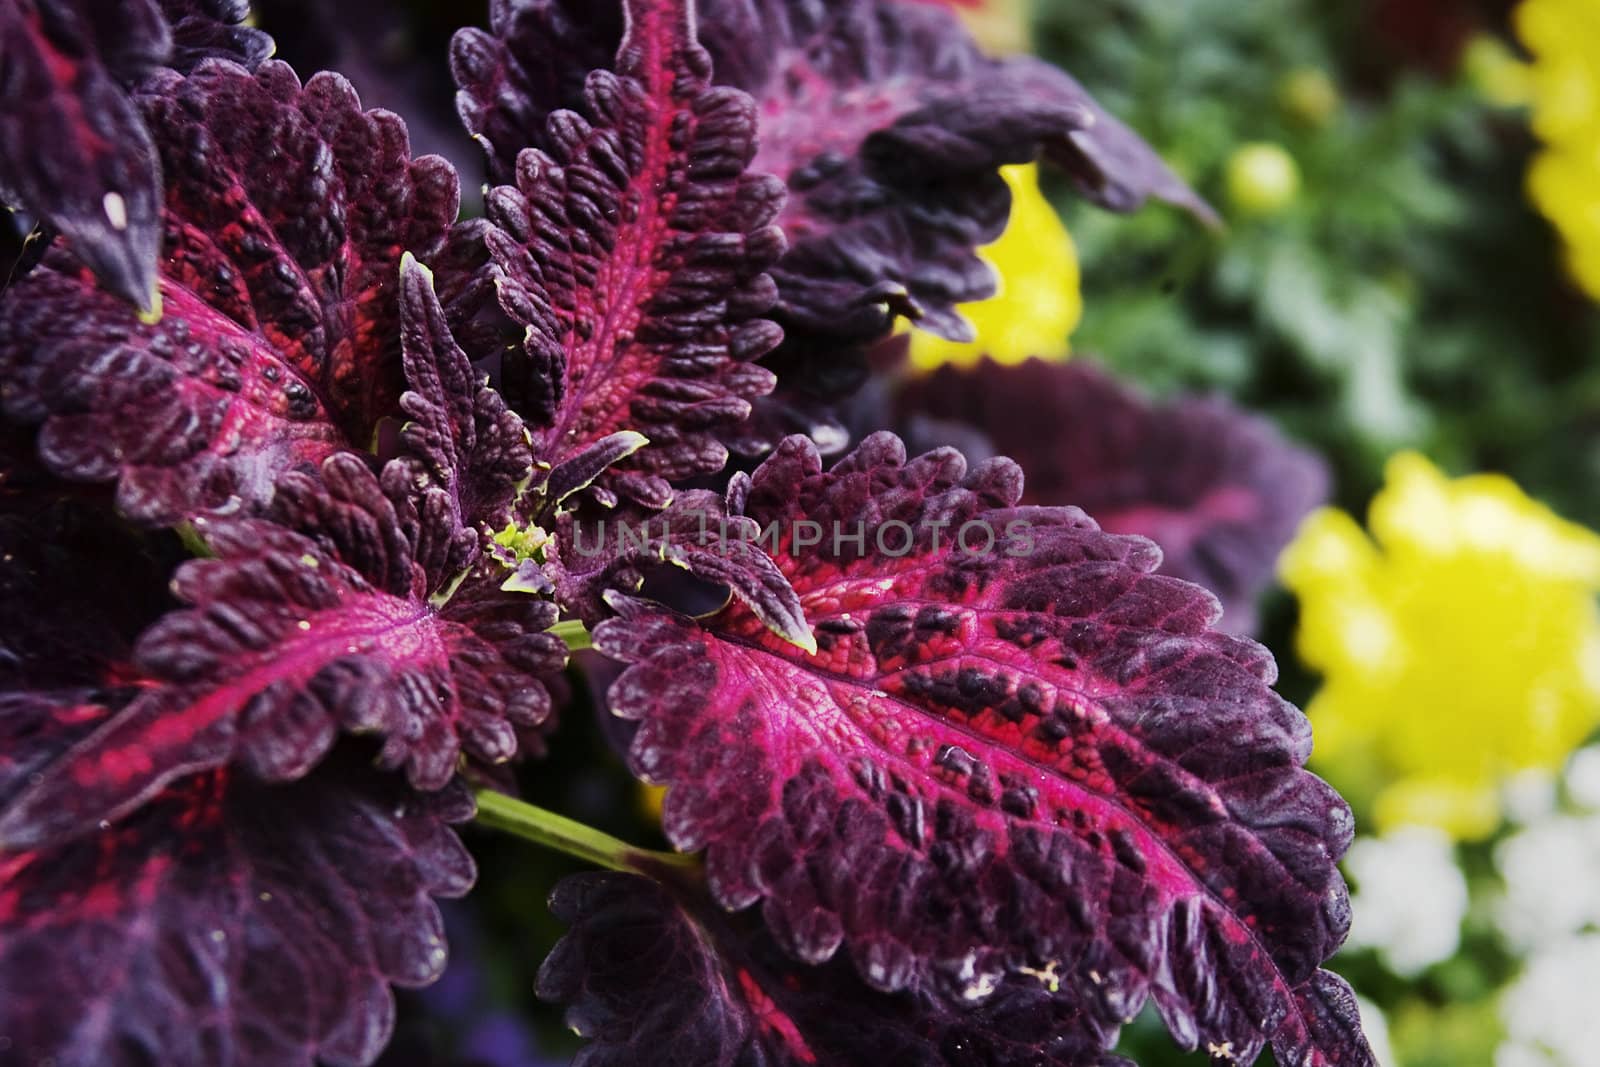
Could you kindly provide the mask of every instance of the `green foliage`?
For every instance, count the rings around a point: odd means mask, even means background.
[[[1376,487],[1381,460],[1398,447],[1420,447],[1451,470],[1504,470],[1571,518],[1600,524],[1600,340],[1592,307],[1564,280],[1555,238],[1522,195],[1523,174],[1533,145],[1523,113],[1489,104],[1468,80],[1393,70],[1380,86],[1371,83],[1374,29],[1358,21],[1364,5],[1327,5],[1304,0],[1115,0],[1097,5],[1045,2],[1037,14],[1040,50],[1076,73],[1112,109],[1142,133],[1229,218],[1226,231],[1208,235],[1174,212],[1146,211],[1130,219],[1110,219],[1067,205],[1068,221],[1083,258],[1085,319],[1074,342],[1156,389],[1216,388],[1269,413],[1329,455],[1340,476],[1340,504],[1360,509]],[[1280,146],[1299,170],[1298,193],[1274,213],[1242,211],[1227,189],[1230,162],[1251,144]]]

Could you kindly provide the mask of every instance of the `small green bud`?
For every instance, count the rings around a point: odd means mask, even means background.
[[[1268,143],[1250,143],[1242,146],[1229,158],[1226,169],[1226,186],[1230,201],[1239,212],[1246,215],[1267,216],[1279,213],[1295,199],[1300,185],[1299,170],[1292,156],[1279,145]]]

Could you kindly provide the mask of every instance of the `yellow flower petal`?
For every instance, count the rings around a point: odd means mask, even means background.
[[[910,357],[914,366],[927,371],[944,363],[974,367],[986,353],[1002,363],[1020,363],[1031,357],[1064,358],[1069,351],[1068,337],[1082,315],[1079,268],[1075,248],[1061,220],[1039,188],[1037,164],[1007,166],[1000,170],[1011,189],[1013,200],[1007,229],[998,240],[977,252],[997,273],[998,291],[993,298],[962,305],[961,310],[976,328],[977,340],[972,343],[952,342],[921,330],[912,329]]]
[[[1560,231],[1567,249],[1568,265],[1576,280],[1592,295],[1600,299],[1600,3],[1595,0],[1525,0],[1516,11],[1516,28],[1534,60],[1527,70],[1527,94],[1533,106],[1533,128],[1547,147],[1530,168],[1529,197]]]
[[[1499,822],[1499,789],[1506,776],[1528,769],[1555,767],[1600,721],[1600,619],[1594,596],[1600,589],[1600,535],[1560,518],[1501,475],[1449,479],[1418,454],[1393,457],[1370,511],[1370,539],[1348,514],[1327,509],[1310,517],[1279,563],[1283,581],[1301,600],[1300,655],[1325,678],[1308,711],[1318,735],[1314,761],[1334,778],[1367,786],[1381,827],[1415,823],[1437,826],[1460,837],[1483,837]]]
[[[1030,50],[1030,14],[1028,0],[979,0],[975,2],[955,0],[949,4],[957,13],[973,37],[985,51],[994,54],[1022,53]]]
[[[1491,787],[1463,785],[1446,780],[1411,779],[1398,782],[1383,792],[1377,803],[1375,815],[1378,825],[1387,828],[1415,825],[1435,827],[1460,840],[1477,840],[1490,836],[1499,825],[1501,817],[1500,798],[1497,790]]]

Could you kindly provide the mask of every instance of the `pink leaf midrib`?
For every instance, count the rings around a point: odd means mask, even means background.
[[[667,179],[671,169],[670,135],[673,116],[691,110],[676,101],[676,76],[667,57],[684,45],[670,29],[663,27],[658,5],[631,4],[629,37],[623,41],[619,55],[638,54],[642,61],[631,65],[618,76],[637,82],[643,88],[650,119],[640,167],[621,196],[624,204],[632,200],[640,205],[637,219],[618,225],[617,235],[628,234],[631,240],[616,240],[596,275],[593,295],[609,312],[599,317],[599,327],[587,342],[579,339],[576,325],[594,305],[581,290],[575,296],[574,319],[563,338],[563,347],[581,356],[568,362],[573,387],[583,395],[576,403],[563,404],[549,438],[558,442],[576,436],[603,394],[592,387],[624,377],[618,371],[642,345],[636,340],[644,309],[667,281],[671,273],[654,262],[678,194],[670,191]],[[583,428],[599,437],[607,427],[617,428],[626,421],[626,410],[601,411],[594,427]],[[638,19],[640,6],[655,18]],[[672,47],[663,49],[663,38],[671,38]],[[684,135],[693,140],[692,127]]]

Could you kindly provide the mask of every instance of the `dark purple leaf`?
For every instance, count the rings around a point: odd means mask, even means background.
[[[927,377],[912,379],[897,396],[898,420],[912,444],[944,442],[974,430],[987,437],[991,451],[1014,458],[1027,474],[1023,503],[1076,505],[1090,514],[1107,532],[1139,534],[1153,539],[1164,551],[1160,572],[1201,584],[1218,595],[1226,608],[1221,625],[1231,633],[1250,633],[1256,625],[1255,600],[1272,580],[1276,558],[1292,537],[1302,517],[1328,498],[1328,474],[1317,455],[1289,444],[1266,419],[1242,411],[1220,397],[1183,397],[1164,404],[1153,403],[1090,364],[1037,361],[1006,367],[988,361],[967,372],[947,365]]]
[[[395,1011],[388,985],[425,985],[444,967],[442,928],[430,896],[461,895],[472,881],[472,863],[445,824],[470,816],[472,804],[459,784],[427,797],[367,768],[349,751],[290,786],[269,786],[238,767],[172,778],[141,806],[122,814],[89,811],[103,782],[85,779],[81,797],[69,782],[63,804],[77,814],[0,846],[0,1060],[68,1067],[238,1067],[370,1063],[387,1039]],[[129,652],[139,630],[170,603],[165,588],[178,538],[120,525],[105,495],[29,483],[26,497],[0,492],[0,822],[12,825],[30,790],[75,771],[150,775],[162,753],[160,729],[185,725],[167,718],[143,744],[132,744],[98,764],[80,758],[119,714],[148,700],[159,680],[136,672]],[[1,489],[18,471],[7,459]]]
[[[750,363],[778,342],[779,329],[760,317],[776,296],[765,270],[782,251],[782,235],[770,224],[783,197],[781,182],[745,171],[755,150],[755,105],[742,93],[709,86],[709,67],[685,3],[629,0],[630,30],[617,56],[616,71],[596,70],[587,81],[580,111],[552,111],[540,147],[518,157],[510,183],[488,193],[488,245],[501,307],[525,332],[521,345],[503,358],[506,394],[535,429],[536,455],[553,464],[620,430],[637,430],[651,443],[603,476],[606,488],[657,506],[670,500],[667,480],[718,470],[728,454],[714,434],[748,416],[751,399],[771,390],[771,373]]]
[[[994,60],[982,54],[952,12],[940,6],[884,0],[713,0],[705,14],[703,37],[721,81],[752,92],[762,107],[761,148],[754,166],[783,176],[793,192],[780,219],[791,250],[773,274],[782,294],[785,329],[856,341],[872,341],[888,331],[890,313],[907,314],[925,329],[959,339],[971,334],[953,305],[991,295],[995,283],[973,250],[999,236],[1009,211],[1009,197],[997,167],[1045,156],[1066,165],[1087,197],[1113,210],[1132,210],[1153,196],[1210,216],[1209,210],[1132,132],[1105,112],[1066,74],[1029,56]]]
[[[99,289],[66,249],[57,249],[0,304],[0,399],[10,417],[41,425],[40,450],[51,468],[67,478],[117,482],[119,505],[130,517],[162,524],[210,507],[259,509],[280,471],[315,464],[345,445],[366,446],[380,417],[393,414],[403,385],[397,276],[406,250],[424,259],[441,249],[457,205],[456,178],[438,158],[411,159],[403,125],[391,114],[364,112],[349,85],[336,75],[319,75],[303,87],[283,64],[265,63],[254,76],[226,63],[207,62],[189,79],[165,71],[147,78],[142,102],[166,172],[165,245],[160,281],[165,315],[157,324],[140,323],[129,308]]]
[[[192,508],[262,506],[279,471],[319,461],[345,445],[345,437],[310,384],[274,348],[183,288],[167,292],[165,318],[156,326],[137,323],[125,304],[52,252],[45,268],[29,275],[0,310],[0,396],[10,417],[42,425],[38,444],[45,462],[60,475],[81,480],[118,482],[118,504],[126,515],[148,522],[173,522]]]
[[[849,387],[825,388],[818,391],[777,388],[772,395],[755,399],[751,417],[723,437],[732,454],[743,457],[763,457],[786,437],[801,433],[815,441],[823,455],[832,456],[843,452],[850,442],[850,435],[837,410],[839,397],[856,390],[866,383],[865,376],[853,378]],[[786,358],[774,362],[797,366]],[[784,351],[785,358],[793,353]]]
[[[173,50],[169,65],[181,72],[189,72],[206,58],[226,58],[253,69],[274,54],[274,41],[269,35],[243,23],[250,12],[249,0],[160,0],[166,18],[170,21]]]
[[[88,0],[11,0],[0,7],[0,69],[7,71],[3,98],[0,102],[0,199],[19,205],[62,233],[107,287],[148,312],[155,307],[160,228],[161,174],[148,131],[125,90],[164,63],[186,71],[208,56],[235,58],[253,65],[270,55],[272,41],[259,31],[233,25],[243,19],[247,6],[235,0],[129,0],[113,4]]]
[[[129,86],[171,59],[172,37],[169,21],[174,8],[183,6],[183,0],[131,0],[113,5],[92,0],[17,0],[24,16],[35,20],[52,41],[68,53],[102,65],[121,83]]]
[[[644,436],[633,431],[619,431],[597,441],[565,459],[551,470],[543,486],[548,507],[559,510],[571,498],[593,485],[596,480],[618,462],[649,443]],[[608,500],[607,504],[612,507],[616,502]]]
[[[700,40],[711,55],[716,81],[750,92],[760,108],[760,149],[751,168],[783,177],[791,193],[777,221],[788,239],[788,252],[771,272],[782,298],[776,315],[789,339],[770,364],[783,380],[813,393],[843,393],[860,383],[860,358],[850,348],[886,335],[896,314],[914,318],[925,329],[960,339],[971,332],[955,305],[991,295],[994,281],[974,250],[1001,234],[1010,200],[998,166],[1045,157],[1064,165],[1087,197],[1114,210],[1133,210],[1150,197],[1177,203],[1209,221],[1214,215],[1133,132],[1101,109],[1071,77],[1030,57],[991,59],[981,53],[953,14],[937,5],[882,0],[707,0],[698,6]],[[521,149],[548,146],[547,116],[579,99],[570,57],[597,62],[622,28],[611,7],[572,0],[498,0],[491,9],[491,35],[469,30],[458,37],[453,56],[462,119],[489,147],[491,175],[509,181]]]
[[[406,467],[391,464],[382,487],[358,457],[346,454],[328,460],[319,480],[295,472],[280,480],[273,519],[194,520],[213,557],[191,561],[178,570],[172,590],[189,608],[165,615],[141,635],[133,657],[141,690],[101,727],[45,767],[0,816],[0,846],[29,847],[122,816],[180,777],[236,763],[267,782],[302,777],[325,755],[340,729],[381,736],[380,767],[403,767],[417,788],[438,789],[454,775],[461,753],[490,764],[507,760],[517,751],[518,731],[536,727],[550,712],[550,697],[540,679],[562,669],[566,646],[546,629],[556,620],[553,603],[499,590],[499,565],[462,552],[445,492],[436,488],[411,505]]]
[[[116,55],[101,56],[95,21],[72,0],[9,0],[0,6],[0,67],[6,74],[0,105],[0,200],[22,207],[59,231],[112,291],[146,310],[154,306],[160,229],[161,179],[149,134],[118,76],[136,76],[166,58],[170,45],[168,29],[150,0],[108,6],[107,36],[120,40]]]
[[[525,425],[472,365],[453,338],[433,287],[431,273],[407,253],[401,267],[401,341],[406,379],[411,389],[400,397],[399,407],[411,420],[400,430],[400,446],[414,464],[420,485],[437,485],[449,494],[455,525],[466,530],[476,526],[497,529],[505,524],[520,489],[533,475],[533,460]]]
[[[368,106],[394,111],[405,119],[415,151],[447,157],[462,175],[464,197],[475,197],[482,184],[482,153],[464,129],[455,110],[448,51],[452,32],[464,22],[478,19],[482,5],[398,4],[382,0],[343,0],[335,5],[324,0],[253,0],[252,13],[277,45],[274,55],[300,71],[335,70],[350,80]]]
[[[1011,979],[978,1005],[956,1005],[918,994],[887,995],[867,988],[842,960],[817,967],[794,963],[749,916],[726,916],[706,903],[696,908],[649,879],[634,875],[595,873],[569,877],[557,887],[551,903],[557,917],[573,926],[540,968],[539,995],[568,1005],[568,1024],[589,1041],[578,1060],[584,1067],[630,1067],[641,1062],[676,1067],[880,1067],[889,1063],[898,1067],[1094,1067],[1128,1062],[1102,1053],[1099,1041],[1066,998],[1052,997],[1044,984],[1029,978]]]
[[[761,151],[753,165],[783,176],[791,192],[780,220],[790,249],[772,274],[782,296],[777,318],[788,340],[768,363],[781,383],[773,402],[802,408],[855,391],[867,375],[859,348],[884,338],[899,315],[940,336],[970,340],[972,331],[957,305],[993,295],[995,279],[975,250],[999,237],[1010,213],[1010,197],[997,168],[1042,157],[1065,166],[1085,196],[1112,210],[1131,211],[1152,197],[1182,205],[1209,222],[1214,215],[1137,136],[1105,111],[1067,74],[1032,57],[988,58],[944,5],[878,0],[714,0],[702,33],[721,81],[749,90],[761,104]]]
[[[499,185],[515,181],[517,157],[527,147],[551,150],[549,116],[558,110],[582,107],[589,72],[612,65],[625,28],[623,0],[605,0],[592,4],[578,4],[570,0],[489,0],[489,32],[469,27],[458,32],[451,43],[451,72],[458,88],[456,107],[464,126],[487,147],[490,178]]]
[[[408,792],[396,782],[341,760],[290,786],[263,786],[236,772],[213,772],[176,781],[127,818],[38,851],[0,853],[0,1025],[10,1062],[78,1067],[312,1067],[314,1063],[368,1064],[384,1046],[395,1020],[390,985],[423,986],[441,974],[447,956],[435,896],[460,896],[474,881],[473,862],[446,824],[471,816],[471,798],[459,787],[429,797]],[[57,747],[92,728],[106,709],[9,694],[0,698],[0,736],[8,742],[0,762],[0,800],[36,762],[29,751]]]
[[[137,530],[119,522],[106,501],[53,497],[48,485],[26,484],[20,496],[4,492],[12,471],[0,475],[0,689],[115,684],[142,629],[172,602],[167,586],[173,568],[186,556],[175,535]]]
[[[596,648],[633,665],[610,690],[614,713],[641,722],[630,755],[636,774],[668,785],[663,828],[681,850],[705,850],[711,889],[726,908],[761,902],[769,929],[795,958],[822,963],[843,946],[869,986],[977,1002],[1021,976],[1049,974],[1109,1033],[1151,999],[1179,1043],[1250,1062],[1269,1040],[1281,1063],[1371,1064],[1347,989],[1317,968],[1343,941],[1350,909],[1335,863],[1352,835],[1350,810],[1331,788],[1301,768],[1311,746],[1307,719],[1270,689],[1276,667],[1263,647],[1211,631],[1219,605],[1202,588],[1152,573],[1160,554],[1148,540],[1104,534],[1079,509],[1017,507],[1023,476],[1012,462],[996,459],[970,470],[948,449],[907,461],[896,437],[876,434],[825,474],[810,442],[791,438],[733,496],[759,526],[776,530],[775,560],[798,594],[819,646],[813,655],[780,640],[737,601],[701,624],[634,602],[595,630]]]

